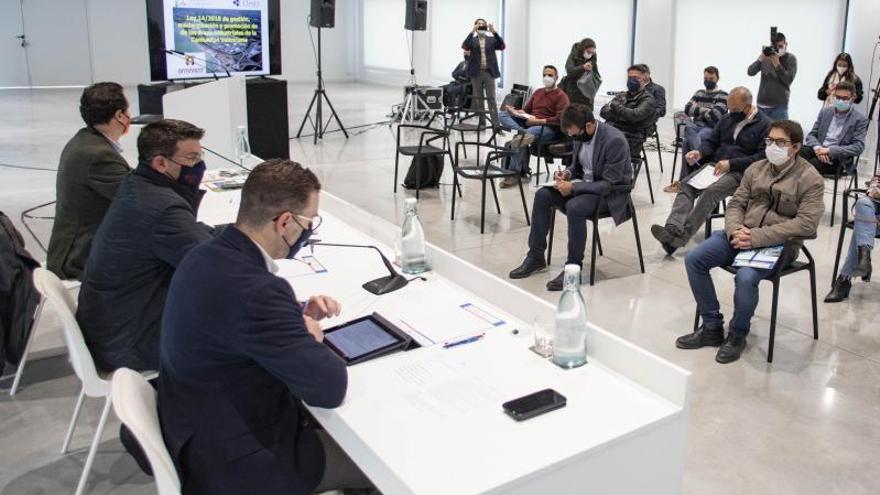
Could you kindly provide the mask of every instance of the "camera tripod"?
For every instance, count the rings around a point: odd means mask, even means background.
[[[330,100],[325,91],[322,69],[322,57],[321,28],[317,27],[317,74],[318,82],[313,97],[295,138],[299,138],[307,121],[311,122],[314,132],[314,144],[317,144],[318,138],[323,139],[325,132],[334,118],[347,140],[349,136]],[[323,104],[325,100],[331,112],[325,125],[323,118]],[[311,114],[313,108],[315,108],[315,117],[312,121]]]

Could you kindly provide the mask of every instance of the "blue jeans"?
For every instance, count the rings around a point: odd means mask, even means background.
[[[789,116],[788,113],[788,108],[787,104],[782,106],[767,108],[759,107],[759,111],[768,117],[771,121],[782,120],[787,120]]]
[[[724,230],[712,232],[711,237],[704,241],[686,256],[685,264],[690,286],[705,328],[716,328],[723,327],[723,316],[720,311],[720,306],[710,272],[712,268],[730,266],[739,252],[731,246]],[[750,332],[750,324],[759,300],[759,282],[773,276],[783,263],[781,258],[776,267],[770,270],[745,267],[738,268],[735,276],[734,315],[729,326],[729,332],[745,337]]]
[[[499,120],[502,126],[508,127],[518,132],[524,132],[535,136],[534,145],[545,144],[557,140],[560,134],[554,128],[540,125],[536,126],[525,127],[526,120],[524,119],[512,116],[506,111],[499,111]],[[523,163],[528,159],[529,148],[524,146],[519,149],[515,155],[511,157],[508,168],[518,172],[522,172]]]
[[[873,249],[876,235],[880,234],[880,226],[877,222],[880,218],[880,212],[878,212],[878,205],[870,197],[864,196],[857,201],[855,208],[853,237],[850,243],[846,259],[844,264],[839,274],[851,278],[852,272],[858,261],[858,247],[866,246]]]
[[[696,170],[696,168],[689,165],[684,157],[689,152],[693,150],[698,150],[702,141],[711,135],[713,128],[702,122],[693,122],[686,125],[684,129],[684,138],[682,144],[682,165],[679,178],[680,181]]]

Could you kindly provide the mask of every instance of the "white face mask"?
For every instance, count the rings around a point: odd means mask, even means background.
[[[554,77],[548,76],[544,76],[542,80],[545,88],[552,88],[555,84],[556,80]]]
[[[784,46],[783,48],[780,48],[776,51],[778,51],[778,54],[781,58],[781,56],[785,55],[785,54],[787,50]]]
[[[847,71],[848,67],[849,66],[839,65],[836,68],[837,71],[839,75],[842,75]]]
[[[779,166],[787,162],[789,159],[788,147],[782,147],[776,144],[772,144],[766,148],[766,156],[768,160],[774,165]]]
[[[583,58],[587,60],[591,60],[593,56],[593,54],[585,51],[583,54]]]

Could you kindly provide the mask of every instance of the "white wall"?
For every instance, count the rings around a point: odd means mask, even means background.
[[[878,21],[880,17],[880,0],[850,0],[849,27],[847,35],[846,51],[852,55],[854,66],[862,79],[865,87],[865,100],[862,104],[861,108],[864,112],[868,111],[874,94],[869,90],[877,87],[877,82],[880,75],[880,49],[875,51],[880,33],[880,25]],[[867,161],[870,165],[862,165],[861,172],[863,177],[872,170],[877,142],[877,123],[879,110],[875,110],[874,118],[868,131],[868,148],[863,155],[863,163]],[[869,82],[872,63],[874,67],[873,76]]]

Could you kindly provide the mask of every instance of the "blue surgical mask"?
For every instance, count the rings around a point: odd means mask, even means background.
[[[286,238],[282,235],[283,240],[289,247],[289,252],[285,259],[293,259],[301,248],[308,244],[309,241],[314,232],[312,228],[305,228],[295,242],[289,243]]]
[[[194,189],[198,189],[204,176],[206,169],[206,165],[204,161],[199,161],[191,167],[181,166],[181,170],[177,180],[178,183]]]
[[[627,81],[627,88],[630,93],[634,93],[638,91],[641,87],[641,81],[636,77],[630,77]]]
[[[707,90],[714,90],[717,86],[717,82],[712,80],[704,79],[704,85]]]
[[[834,103],[834,107],[836,111],[843,113],[844,113],[850,110],[851,106],[851,101],[847,101],[837,100]]]

